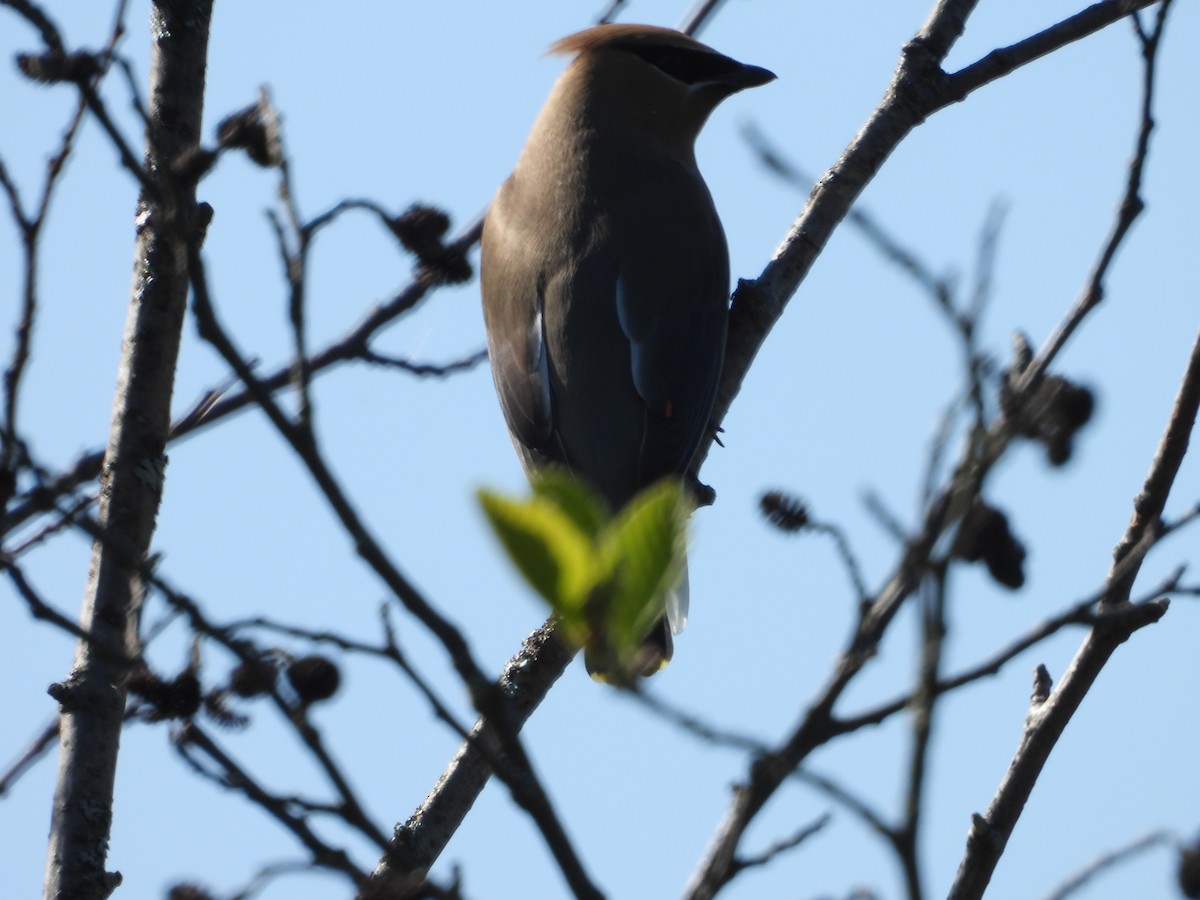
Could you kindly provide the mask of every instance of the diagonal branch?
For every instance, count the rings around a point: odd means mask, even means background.
[[[1064,881],[1044,896],[1042,900],[1065,900],[1101,873],[1118,865],[1136,855],[1154,847],[1164,845],[1170,846],[1179,844],[1179,839],[1169,831],[1156,831],[1144,835],[1122,846],[1104,853]]]
[[[979,68],[969,67],[951,76],[940,68],[978,0],[939,0],[926,23],[903,49],[901,61],[882,102],[834,165],[814,187],[806,205],[766,267],[757,279],[741,281],[734,295],[723,369],[712,421],[719,426],[739,392],[755,356],[837,226],[898,145],[927,117],[961,100],[980,87],[1155,2],[1151,0],[1105,0],[1039,34],[1034,45],[1024,47],[1020,44],[987,58],[991,62]]]
[[[497,726],[486,718],[481,718],[426,798],[403,825],[397,827],[391,847],[378,864],[371,878],[371,884],[380,894],[365,892],[362,899],[387,896],[388,887],[432,866],[465,818],[494,771],[490,759],[503,752],[502,736]],[[498,688],[508,699],[511,726],[519,730],[538,706],[574,657],[575,651],[557,636],[552,619],[525,639],[520,651],[507,663],[498,683]]]
[[[1103,301],[1106,276],[1119,247],[1144,208],[1140,193],[1144,168],[1154,124],[1152,114],[1156,70],[1155,61],[1163,24],[1172,0],[1164,0],[1158,11],[1156,29],[1147,36],[1137,28],[1144,62],[1140,127],[1128,174],[1126,189],[1113,226],[1081,294],[1072,308],[1043,345],[1023,374],[1016,390],[1020,393],[1029,392],[1088,314]],[[1049,30],[1036,37],[1059,31],[1075,20],[1082,19],[1087,27],[1094,31],[1095,6]],[[969,67],[952,78],[961,79],[976,67]],[[975,66],[982,66],[989,61],[990,55]],[[996,52],[1006,54],[1015,48]]]
[[[308,357],[304,364],[310,376],[355,360],[380,362],[371,349],[371,341],[386,327],[416,307],[428,294],[443,282],[436,272],[421,270],[412,282],[387,301],[369,310],[361,321],[340,338]],[[104,450],[95,450],[81,456],[68,470],[29,495],[5,515],[0,533],[6,533],[34,516],[51,508],[56,498],[85,482],[95,479],[100,472]],[[172,443],[255,405],[255,397],[247,387],[227,393],[223,390],[209,392],[199,403],[173,423],[169,438]],[[274,394],[291,386],[295,363],[289,362],[260,377],[261,386]],[[465,254],[479,239],[482,223],[481,218],[467,226],[462,233],[447,245],[446,252],[451,255]],[[414,366],[415,374],[440,374],[442,370],[437,367]],[[442,368],[452,371],[467,365],[459,364]]]
[[[883,100],[835,165],[816,185],[806,206],[768,266],[755,281],[740,283],[732,304],[726,361],[712,421],[719,424],[736,396],[758,350],[820,252],[853,203],[899,143],[928,116],[965,96],[962,90],[951,91],[942,64],[974,8],[975,0],[939,0],[918,33],[906,46]],[[1012,425],[1002,420],[989,431],[979,450],[971,449],[945,490],[929,503],[919,535],[909,542],[892,578],[864,612],[854,637],[790,738],[777,750],[761,757],[752,765],[748,780],[735,788],[731,805],[684,893],[691,900],[710,900],[733,875],[737,847],[748,826],[786,778],[812,750],[838,732],[832,708],[871,655],[895,614],[921,581],[934,547],[977,493],[987,472],[1012,439]],[[970,90],[1008,73],[1041,55],[1091,32],[1062,28],[1041,44],[1037,55],[1013,54],[992,67]],[[1114,0],[1097,4],[1091,30],[1119,19],[1150,2]]]
[[[353,862],[344,850],[333,847],[313,832],[305,816],[293,813],[285,799],[272,794],[264,788],[231,757],[203,730],[193,723],[186,723],[175,737],[175,747],[197,772],[243,794],[255,804],[267,812],[296,837],[312,856],[315,865],[345,874],[356,884],[361,883],[365,875]],[[220,767],[220,775],[210,772],[190,755],[197,749],[202,751]]]
[[[372,878],[372,887],[383,890],[395,880],[407,877],[409,873],[429,868],[445,848],[492,774],[485,747],[492,753],[505,735],[485,716],[476,723],[468,739],[451,761],[430,793],[405,824],[397,829],[393,848],[381,860]],[[507,663],[497,685],[498,691],[508,698],[511,718],[508,723],[515,731],[520,729],[570,663],[575,653],[555,634],[555,624],[552,618],[526,638],[520,650]],[[696,34],[715,12],[721,0],[701,0],[680,27],[688,34]],[[482,219],[472,227],[472,237],[477,240],[482,228]],[[364,898],[376,895],[364,892]]]
[[[1018,747],[997,792],[984,815],[975,815],[966,850],[949,896],[953,900],[971,900],[981,897],[1048,756],[1080,703],[1117,647],[1138,629],[1159,620],[1168,608],[1166,598],[1133,604],[1128,595],[1146,551],[1158,537],[1153,526],[1159,520],[1188,444],[1200,404],[1200,338],[1198,334],[1169,419],[1142,490],[1136,498],[1134,516],[1119,543],[1101,607],[1111,611],[1088,634],[1057,688],[1044,700],[1036,696]]]
[[[240,378],[265,414],[303,463],[365,563],[375,572],[407,610],[436,637],[447,653],[482,719],[489,723],[508,764],[500,773],[515,802],[532,817],[576,897],[600,898],[533,769],[519,737],[521,719],[503,690],[488,680],[475,661],[462,633],[446,618],[404,577],[358,514],[321,455],[308,422],[291,420],[251,369],[217,319],[208,289],[203,260],[194,243],[189,249],[189,269],[192,281],[195,314],[200,336],[211,344]]]

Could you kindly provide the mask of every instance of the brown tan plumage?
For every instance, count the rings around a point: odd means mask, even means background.
[[[575,56],[555,85],[533,127],[513,173],[499,191],[486,218],[482,241],[482,291],[493,377],[513,442],[527,473],[549,464],[564,465],[590,483],[615,510],[650,484],[667,475],[686,475],[706,434],[723,355],[729,286],[728,254],[721,224],[695,161],[694,141],[710,113],[727,95],[774,79],[768,70],[741,64],[678,32],[644,25],[603,25],[566,37],[550,50]],[[671,658],[671,630],[679,631],[686,617],[686,576],[679,595],[668,606],[668,618],[647,637],[643,673],[655,672]]]

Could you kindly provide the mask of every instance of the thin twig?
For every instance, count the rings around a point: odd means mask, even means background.
[[[747,751],[754,754],[765,753],[768,748],[764,741],[714,726],[704,721],[697,716],[679,709],[643,687],[636,684],[622,692],[624,696],[632,698],[656,716],[709,745]]]
[[[812,521],[808,526],[811,531],[827,536],[832,540],[838,557],[855,592],[855,598],[861,605],[869,600],[870,592],[867,587],[861,564],[853,550],[848,537],[843,529],[837,525],[828,522]]]
[[[373,308],[344,335],[310,357],[305,364],[312,375],[351,361],[369,358],[371,342],[382,330],[416,307],[442,281],[437,274],[423,269],[418,272],[413,281],[386,302]],[[104,451],[98,448],[82,455],[72,466],[36,491],[30,493],[4,517],[0,535],[51,507],[55,498],[85,482],[95,479],[100,472]],[[210,393],[220,393],[221,398],[213,402],[206,400],[203,415],[196,415],[193,409],[173,424],[169,437],[171,443],[221,421],[227,417],[255,405],[255,397],[249,388],[228,392],[214,388]],[[481,217],[467,225],[459,235],[446,246],[448,255],[464,254],[478,242],[483,223]],[[290,386],[294,363],[287,363],[258,378],[262,389],[275,393]]]
[[[758,279],[740,282],[734,295],[724,364],[712,421],[722,423],[759,349],[838,225],[895,148],[927,117],[962,100],[967,94],[1010,73],[1045,54],[1062,47],[1128,15],[1131,11],[1152,5],[1157,0],[1101,0],[1086,11],[1040,33],[1035,46],[989,56],[987,66],[966,69],[950,77],[940,67],[965,25],[978,0],[939,0],[926,23],[905,48],[885,98],[835,164],[815,185],[805,208]]]
[[[763,866],[774,861],[778,856],[799,846],[824,829],[832,819],[831,815],[826,813],[807,825],[800,828],[792,836],[774,843],[760,853],[749,856],[739,857],[736,862],[740,871]]]
[[[1102,873],[1149,849],[1162,845],[1172,846],[1181,843],[1175,835],[1167,831],[1155,831],[1142,836],[1120,847],[1100,855],[1085,867],[1065,880],[1046,895],[1042,900],[1064,900]]]
[[[928,116],[961,98],[965,80],[956,83],[956,92],[949,91],[942,63],[962,32],[977,0],[940,0],[914,39],[905,46],[901,60],[884,99],[834,167],[812,190],[807,206],[760,277],[752,282],[741,282],[733,300],[725,365],[712,419],[721,423],[762,343],[836,227],[894,148]],[[972,454],[958,469],[946,491],[930,502],[915,540],[910,540],[892,578],[864,614],[854,636],[828,681],[780,749],[756,760],[745,783],[736,786],[728,812],[684,892],[690,900],[710,900],[730,878],[738,844],[750,823],[798,764],[837,731],[831,708],[871,655],[901,605],[919,583],[943,531],[954,524],[978,493],[984,477],[1012,436],[1008,431],[998,431],[989,454]],[[1010,54],[1005,63],[988,69],[988,78],[970,83],[970,90],[1010,72],[1056,46],[1063,46],[1091,31],[1059,27],[1036,55]],[[1151,3],[1119,1],[1096,4],[1102,19],[1091,22],[1093,30],[1127,15],[1132,7]]]
[[[607,24],[613,22],[621,9],[628,0],[611,0],[606,8],[596,19],[597,24]]]
[[[1113,612],[1094,625],[1054,692],[1043,701],[1036,700],[1011,763],[985,814],[974,817],[966,849],[949,896],[953,900],[974,900],[982,896],[1044,764],[1080,703],[1113,652],[1135,631],[1160,619],[1168,607],[1166,598],[1133,605],[1129,593],[1147,549],[1158,537],[1153,525],[1159,520],[1188,444],[1200,404],[1200,338],[1198,334],[1172,410],[1141,492],[1136,496],[1134,516],[1118,544],[1100,610]]]
[[[382,647],[355,640],[327,631],[318,631],[275,622],[261,617],[230,624],[223,629],[233,634],[252,629],[260,629],[320,644],[329,644],[347,652],[354,652],[385,659],[395,664],[424,696],[438,718],[446,724],[462,739],[468,739],[468,728],[454,716],[449,707],[437,694],[429,683],[409,662],[395,638],[395,631],[389,617],[390,606],[384,605],[380,611],[385,640]]]
[[[716,13],[724,0],[697,0],[695,7],[684,17],[679,26],[679,30],[685,34],[695,37],[700,33]]]
[[[202,729],[194,723],[185,723],[176,735],[174,743],[182,758],[191,763],[194,771],[227,788],[241,793],[266,812],[295,836],[312,855],[313,861],[318,866],[343,873],[356,885],[361,884],[367,874],[354,864],[345,850],[334,847],[316,835],[309,826],[305,817],[296,815],[290,810],[286,801],[268,792]],[[201,751],[220,767],[220,774],[215,774],[191,756],[193,748]]]
[[[38,310],[38,263],[39,241],[54,191],[73,148],[85,111],[85,104],[79,99],[69,120],[57,151],[50,157],[37,206],[30,215],[24,212],[18,189],[0,161],[0,183],[8,196],[13,219],[21,235],[24,258],[20,313],[15,332],[16,341],[3,377],[3,414],[0,420],[0,509],[5,509],[16,486],[16,476],[21,457],[22,444],[19,440],[18,410],[21,382],[30,359],[34,327]]]
[[[1152,110],[1155,82],[1157,49],[1171,0],[1163,0],[1158,10],[1155,30],[1148,35],[1143,35],[1137,27],[1143,60],[1143,77],[1139,132],[1129,168],[1126,188],[1114,223],[1081,293],[1075,304],[1043,344],[1023,374],[1017,392],[1027,395],[1089,313],[1101,303],[1105,292],[1105,280],[1118,249],[1144,208],[1140,193],[1144,169],[1154,125]],[[1008,58],[1037,58],[1029,53],[1049,52],[1063,34],[1083,36],[1107,24],[1096,10],[1110,4],[1100,3],[1018,45],[995,53],[951,77],[953,81],[971,84]],[[1040,50],[1044,43],[1049,49]]]
[[[836,802],[852,813],[872,830],[889,842],[895,842],[897,832],[867,802],[833,779],[807,768],[799,768],[793,774],[794,779],[808,785]]]
[[[911,738],[902,821],[895,833],[894,846],[903,872],[909,900],[921,900],[923,894],[918,843],[919,839],[934,714],[938,694],[936,690],[946,634],[946,585],[947,567],[942,565],[925,579],[921,593],[919,662],[913,701],[908,707],[911,714]]]
[[[201,337],[210,343],[240,377],[276,429],[300,458],[355,546],[360,557],[380,577],[406,609],[441,642],[468,691],[478,712],[494,725],[504,753],[519,777],[510,777],[507,771],[498,772],[517,804],[533,818],[569,885],[578,897],[593,898],[602,896],[587,874],[545,792],[536,776],[518,735],[520,724],[515,720],[507,697],[482,674],[461,632],[439,613],[415,588],[392,562],[375,537],[371,534],[328,467],[309,431],[288,418],[259,379],[255,376],[218,321],[208,291],[204,263],[196,247],[191,248],[189,264],[194,300],[193,308]]]
[[[35,619],[47,621],[92,647],[97,654],[119,667],[127,667],[133,663],[122,646],[113,642],[110,634],[98,633],[81,626],[74,620],[59,612],[46,602],[27,580],[20,567],[11,561],[0,559],[0,571],[6,572]]]
[[[422,377],[431,376],[441,378],[474,369],[488,358],[487,348],[483,348],[463,358],[440,364],[426,363],[418,363],[402,358],[389,356],[369,350],[364,351],[359,356],[365,361],[372,364],[401,370]]]
[[[906,246],[880,222],[872,212],[860,205],[855,205],[846,213],[846,222],[858,231],[881,256],[904,273],[943,310],[953,310],[953,278],[937,275],[915,250]],[[815,180],[812,176],[786,157],[781,149],[773,145],[761,129],[751,123],[741,129],[742,135],[762,166],[805,197],[811,191]]]
[[[56,745],[59,731],[58,720],[56,716],[52,721],[48,723],[7,770],[0,774],[0,797],[5,796],[12,787],[51,749]]]

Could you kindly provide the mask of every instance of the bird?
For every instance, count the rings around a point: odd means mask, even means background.
[[[615,512],[642,490],[667,475],[686,478],[706,436],[723,361],[729,306],[729,256],[723,228],[695,158],[694,143],[711,112],[729,95],[776,79],[770,70],[736,61],[678,31],[649,25],[602,24],[552,43],[549,52],[572,56],[537,117],[513,171],[500,188],[486,214],[481,241],[481,292],[492,376],[512,442],[527,476],[549,466],[564,467],[589,484]],[[646,635],[634,670],[648,677],[671,661],[675,634],[686,624],[688,593],[685,561],[680,584],[666,602],[665,614]],[[584,648],[588,671],[599,680],[610,680],[602,654]]]

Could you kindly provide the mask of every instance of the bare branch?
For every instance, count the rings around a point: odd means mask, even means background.
[[[247,885],[229,896],[229,900],[252,900],[253,896],[268,886],[277,879],[289,874],[306,872],[311,870],[313,864],[305,859],[300,861],[284,861],[272,863],[261,866]]]
[[[739,283],[732,306],[726,360],[713,417],[719,424],[731,404],[760,346],[837,225],[892,151],[923,119],[964,95],[951,95],[941,64],[959,36],[975,4],[974,0],[940,0],[914,39],[907,44],[884,99],[834,167],[816,184],[807,206],[758,280]],[[728,879],[739,841],[752,819],[806,755],[838,731],[831,712],[835,702],[865,663],[900,606],[920,582],[937,541],[978,495],[984,476],[1013,437],[1001,421],[987,437],[981,453],[969,445],[968,454],[946,490],[929,502],[919,534],[909,542],[892,578],[865,611],[854,636],[829,679],[786,742],[779,749],[758,759],[750,769],[749,779],[735,788],[730,808],[684,893],[691,900],[709,900]],[[1114,21],[1146,3],[1121,1],[1096,4],[1105,24]],[[993,79],[1035,57],[1013,56],[991,73]],[[1059,47],[1084,35],[1062,29],[1053,36]]]
[[[679,26],[680,31],[693,37],[698,35],[716,13],[724,0],[697,0],[695,7],[684,17]]]
[[[838,557],[856,594],[855,598],[860,604],[868,601],[870,593],[867,588],[861,565],[852,548],[848,537],[842,528],[835,524],[825,522],[815,521],[810,524],[811,531],[827,536],[832,540]]]
[[[503,743],[495,723],[482,717],[472,729],[470,738],[457,752],[428,796],[403,826],[397,828],[391,848],[379,862],[371,878],[371,887],[382,891],[392,884],[431,867],[458,828],[491,775],[490,755],[503,752]],[[575,655],[575,651],[557,636],[553,619],[526,638],[521,649],[506,665],[496,686],[509,700],[512,726],[519,729],[541,702]],[[377,895],[364,892],[364,898]]]
[[[1148,545],[1155,543],[1155,529],[1186,448],[1200,404],[1200,338],[1198,334],[1176,401],[1141,492],[1136,499],[1133,518],[1117,547],[1101,607],[1109,613],[1089,633],[1057,688],[1043,703],[1035,703],[1010,766],[984,815],[975,815],[962,862],[950,894],[951,900],[970,900],[981,897],[1051,750],[1111,654],[1136,630],[1157,621],[1167,610],[1166,598],[1137,604],[1130,602],[1129,593]]]
[[[765,865],[771,862],[778,856],[799,846],[826,827],[832,819],[831,815],[826,813],[807,825],[801,828],[792,836],[771,845],[761,853],[746,857],[738,857],[737,864],[740,871]]]
[[[398,645],[389,617],[389,607],[385,605],[381,610],[381,617],[386,640],[382,646],[376,646],[349,639],[344,636],[325,631],[316,631],[283,624],[260,618],[231,624],[222,630],[234,633],[250,629],[260,629],[302,639],[319,644],[330,644],[346,651],[379,657],[391,661],[408,677],[430,705],[435,715],[464,740],[469,739],[467,728],[453,715],[448,706],[437,694],[427,680],[410,663]]]
[[[307,370],[314,375],[343,363],[359,359],[372,361],[371,341],[386,327],[416,307],[430,292],[443,283],[441,275],[426,268],[418,271],[413,281],[386,302],[369,310],[360,322],[342,337],[311,356],[306,363]],[[28,495],[5,516],[0,534],[5,533],[32,517],[51,508],[55,499],[82,483],[95,479],[100,472],[104,450],[94,450],[80,457],[69,469]],[[256,404],[254,393],[248,388],[232,391],[219,387],[211,390],[197,407],[184,414],[172,427],[169,440],[173,442]],[[482,226],[482,218],[471,223],[446,246],[445,254],[452,256],[464,255],[478,241]],[[286,388],[291,384],[294,361],[280,366],[258,380],[262,388],[273,393]]]
[[[38,308],[38,253],[41,230],[49,210],[52,195],[74,146],[85,108],[82,99],[76,106],[63,135],[58,151],[50,157],[37,208],[29,215],[24,212],[17,187],[0,161],[0,182],[9,198],[13,218],[22,236],[24,259],[20,317],[15,330],[16,342],[3,377],[3,415],[0,419],[0,509],[6,509],[16,486],[17,471],[22,454],[17,417],[21,382],[30,358],[34,325]]]
[[[420,377],[434,377],[443,378],[458,373],[472,370],[489,357],[485,347],[463,358],[442,364],[416,363],[406,359],[384,355],[365,349],[359,356],[368,363],[398,369]]]
[[[22,776],[34,766],[57,743],[59,726],[58,719],[55,718],[34,738],[16,761],[4,772],[0,776],[0,797],[5,796]]]
[[[1060,22],[1015,44],[993,51],[978,61],[948,76],[946,88],[952,102],[960,101],[973,91],[1065,46],[1088,36],[1127,16],[1135,15],[1137,11],[1153,4],[1159,0],[1103,0]]]
[[[1064,900],[1102,873],[1149,849],[1162,845],[1178,845],[1179,839],[1168,831],[1156,831],[1142,836],[1120,847],[1100,855],[1083,869],[1076,873],[1045,895],[1044,900]]]
[[[1013,71],[1031,61],[1152,4],[1156,0],[1105,0],[1041,34],[1035,48],[1001,55],[973,74],[947,75],[940,66],[963,29],[978,0],[938,0],[924,26],[905,47],[898,67],[883,101],[833,166],[816,184],[805,207],[774,256],[757,279],[740,281],[733,300],[725,361],[712,421],[722,423],[760,347],[836,228],[847,215],[848,210],[902,140],[930,115],[963,99],[970,92]],[[702,458],[694,464],[698,471]]]
[[[469,693],[478,713],[493,726],[501,751],[511,763],[515,777],[507,771],[499,772],[517,804],[533,818],[572,890],[580,897],[601,897],[589,879],[527,757],[518,734],[524,718],[515,713],[506,692],[489,682],[477,665],[461,632],[423,597],[391,561],[380,544],[368,530],[323,459],[309,430],[287,418],[269,391],[254,374],[219,323],[209,295],[204,265],[197,247],[191,247],[190,261],[195,313],[201,337],[211,344],[243,381],[258,404],[304,464],[355,546],[359,556],[385,583],[407,610],[441,642]]]
[[[0,774],[0,797],[2,797],[58,743],[60,722],[58,717],[53,717],[30,741],[26,749],[7,771]],[[174,615],[168,615],[147,630],[143,640],[143,646],[147,645],[159,635],[174,618]],[[125,718],[130,718],[128,709]]]
[[[653,714],[703,742],[715,746],[747,751],[754,754],[767,753],[768,747],[764,741],[723,729],[705,722],[697,716],[674,707],[655,694],[634,683],[632,687],[625,689],[624,695],[632,698]]]
[[[911,714],[911,739],[902,824],[895,831],[894,845],[904,876],[909,900],[921,900],[923,895],[918,848],[918,841],[935,707],[938,696],[937,686],[946,632],[946,568],[941,566],[924,581],[921,599],[921,640],[917,678],[913,701],[909,707]]]
[[[605,24],[613,22],[621,9],[625,4],[627,0],[609,0],[608,6],[597,18],[597,24]]]
[[[94,631],[86,629],[49,605],[30,584],[19,567],[10,561],[0,560],[0,569],[7,572],[18,593],[24,600],[34,618],[50,622],[65,632],[90,645],[94,653],[112,663],[119,669],[127,667],[131,664],[131,659],[124,651],[121,645],[114,642],[111,635],[98,629]]]
[[[894,265],[934,300],[935,304],[942,309],[952,309],[952,282],[950,277],[935,275],[931,267],[919,257],[916,251],[906,246],[894,235],[887,230],[871,212],[857,204],[847,212],[846,219],[883,258]],[[763,132],[750,123],[742,128],[742,135],[763,166],[793,188],[805,195],[812,189],[815,179],[786,157],[780,149],[772,145]]]
[[[896,830],[884,821],[883,817],[869,806],[866,802],[834,780],[807,768],[800,768],[793,774],[796,779],[812,787],[841,805],[852,813],[871,829],[890,843],[894,843],[896,838]]]
[[[1024,394],[1030,391],[1089,313],[1100,304],[1104,296],[1106,278],[1117,251],[1145,206],[1140,194],[1144,168],[1154,124],[1152,110],[1155,83],[1157,50],[1168,10],[1173,0],[1164,0],[1159,8],[1156,29],[1147,36],[1136,26],[1144,62],[1139,131],[1129,169],[1125,193],[1119,205],[1116,220],[1082,291],[1071,310],[1046,341],[1022,375],[1017,391]],[[1062,34],[1082,36],[1107,24],[1096,10],[1111,4],[1099,3],[1087,10],[1022,43],[1036,42],[1039,47],[1045,40],[1053,50]],[[989,56],[976,65],[986,68],[994,64]],[[963,78],[973,66],[952,77]],[[996,52],[1005,55],[1016,48]],[[1088,29],[1078,33],[1079,27]]]
[[[111,824],[113,787],[125,696],[125,668],[95,649],[102,644],[122,647],[127,656],[137,655],[142,581],[131,560],[141,561],[149,549],[163,488],[163,458],[169,422],[169,406],[187,294],[185,251],[195,193],[155,181],[143,170],[114,129],[106,127],[144,186],[135,270],[98,519],[107,539],[94,544],[81,626],[95,638],[77,644],[74,672],[58,693],[61,711],[61,750],[44,892],[47,897],[107,898],[115,879],[104,870]],[[197,141],[203,104],[204,77],[211,7],[206,1],[185,4],[159,3],[154,9],[161,37],[154,43],[151,86],[155,116],[146,134],[148,170],[167,172],[171,160]],[[95,116],[106,122],[93,86],[84,82],[78,86]],[[173,199],[167,207],[155,202],[166,194]]]
[[[28,0],[0,0],[3,5],[9,6],[25,17],[27,21],[37,29],[49,49],[65,54],[65,48],[58,31],[54,24],[40,8]]]
[[[175,745],[183,758],[191,764],[194,771],[227,788],[241,793],[269,814],[296,837],[312,856],[314,864],[324,868],[343,873],[357,885],[366,877],[364,872],[355,865],[344,850],[333,847],[314,833],[304,817],[293,813],[285,799],[275,796],[266,790],[213,740],[203,729],[193,723],[186,723],[175,736]],[[201,751],[220,767],[221,775],[214,774],[191,756],[193,748]]]

